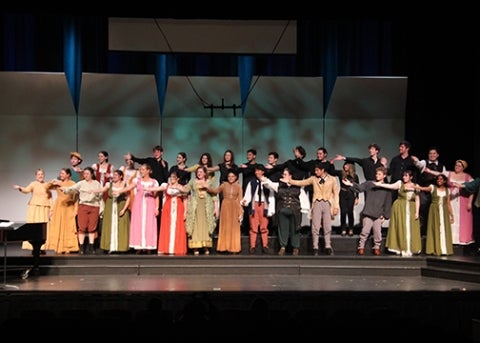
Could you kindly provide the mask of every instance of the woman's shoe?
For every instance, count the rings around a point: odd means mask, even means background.
[[[285,247],[281,247],[278,253],[279,256],[281,256],[285,255]]]
[[[346,230],[342,230],[341,232],[341,236],[344,236],[342,237],[346,236]]]
[[[353,236],[354,234],[353,229],[351,229],[348,231],[348,235],[350,236]]]

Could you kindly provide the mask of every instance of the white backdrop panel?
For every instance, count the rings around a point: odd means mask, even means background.
[[[81,92],[79,108],[79,116],[112,117],[124,116],[141,117],[160,117],[160,111],[156,84],[154,75],[114,74],[105,74],[83,73],[82,78]]]
[[[238,164],[241,152],[240,148],[241,144],[242,118],[188,118],[179,117],[175,118],[165,118],[163,122],[163,136],[164,158],[168,161],[170,166],[175,165],[177,154],[182,151],[187,153],[187,165],[191,166],[199,161],[200,155],[205,152],[209,152],[212,156],[214,165],[222,162],[224,151],[230,148],[235,154],[237,164]]]
[[[249,94],[246,102],[245,117],[248,118],[323,118],[323,77],[298,77],[278,76],[274,77],[268,76],[253,76]]]
[[[240,106],[241,102],[240,97],[240,87],[238,77],[200,77],[170,76],[168,79],[164,108],[162,113],[164,117],[232,117],[236,116],[241,117],[242,113],[241,109],[237,107],[236,112],[229,108],[226,109],[216,108],[212,110],[204,107],[212,105],[217,107],[222,105],[227,106]]]
[[[15,72],[0,72],[0,112],[0,116],[23,115],[42,116],[46,115],[67,116],[75,116],[75,110],[64,73]]]

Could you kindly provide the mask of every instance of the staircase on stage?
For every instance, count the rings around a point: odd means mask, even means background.
[[[248,253],[248,236],[242,236],[242,253],[234,255],[230,254],[216,253],[214,247],[210,255],[195,256],[190,253],[185,256],[167,256],[126,254],[107,254],[100,250],[94,255],[65,254],[58,255],[51,251],[40,257],[40,275],[181,275],[209,274],[232,275],[357,275],[380,276],[427,276],[474,282],[480,282],[480,257],[474,255],[464,247],[455,247],[453,256],[443,257],[435,257],[422,255],[405,258],[382,251],[382,255],[376,257],[371,251],[371,246],[367,244],[365,256],[357,256],[356,251],[358,235],[343,237],[339,235],[332,235],[332,245],[335,253],[331,256],[325,255],[321,249],[319,256],[312,256],[311,237],[306,234],[302,239],[299,256],[292,256],[289,247],[285,256],[278,256],[278,240],[276,236],[270,236],[270,250],[268,254],[263,253],[259,243],[256,254]],[[15,273],[31,264],[31,256],[28,251],[21,249],[19,244],[9,244],[7,260],[9,274]]]

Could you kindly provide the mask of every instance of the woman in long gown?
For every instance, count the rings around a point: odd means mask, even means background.
[[[19,185],[15,185],[12,187],[24,194],[31,194],[27,209],[26,223],[49,223],[51,209],[53,201],[51,189],[52,185],[50,182],[45,182],[45,173],[43,169],[37,169],[35,172],[35,180],[29,183],[27,186],[23,187]],[[22,242],[22,249],[31,250],[33,249],[32,245],[27,241]],[[45,249],[45,244],[40,248],[43,252]],[[48,225],[47,227],[47,233],[48,231]]]
[[[473,180],[473,177],[464,170],[468,167],[468,163],[464,160],[456,160],[453,172],[448,170],[445,174],[448,178],[452,209],[455,221],[452,224],[452,240],[454,245],[469,245],[475,242],[473,224],[473,204],[474,194],[466,192],[466,190],[458,186]],[[435,171],[425,168],[425,172],[438,176],[440,172]]]
[[[123,172],[120,170],[114,170],[112,181],[108,181],[101,190],[102,193],[107,193],[102,223],[102,234],[100,240],[100,248],[109,253],[120,252],[127,252],[129,248],[130,218],[129,205],[130,200],[129,193],[122,193],[117,196],[113,195],[122,190],[126,185]]]
[[[45,249],[54,251],[58,254],[66,254],[79,251],[79,246],[77,234],[77,230],[76,217],[78,209],[78,194],[75,193],[67,194],[59,190],[59,187],[70,187],[76,183],[72,179],[72,172],[70,168],[61,168],[58,180],[53,180],[52,182],[57,191],[57,195],[53,205],[47,238],[46,240]]]
[[[206,189],[214,187],[214,182],[213,178],[209,178],[206,166],[199,166],[195,173],[196,177],[187,184],[184,189],[185,193],[190,193],[188,203],[186,223],[186,227],[188,239],[188,247],[193,250],[194,255],[199,255],[199,249],[203,249],[204,254],[208,255],[213,245],[213,235],[216,225],[216,219],[218,212],[218,196],[209,193]]]
[[[392,205],[390,218],[385,245],[390,252],[406,257],[419,254],[421,253],[422,247],[419,217],[419,209],[420,203],[418,190],[414,188],[419,186],[413,182],[413,173],[410,169],[403,172],[402,179],[392,184],[377,182],[374,183],[377,186],[398,191],[398,196]]]
[[[151,191],[163,192],[163,201],[161,216],[161,227],[158,244],[158,255],[187,255],[187,238],[185,222],[186,218],[187,200],[183,191],[183,187],[180,183],[179,171],[171,170],[168,183],[164,183],[158,187],[150,188]]]
[[[139,169],[139,175],[134,182],[118,192],[114,192],[115,196],[129,192],[133,189],[136,189],[131,212],[129,242],[130,248],[135,249],[137,254],[144,253],[150,254],[157,249],[158,240],[157,217],[159,213],[160,207],[158,192],[150,191],[150,188],[159,186],[158,181],[151,177],[152,170],[149,164],[142,164]]]
[[[453,249],[451,223],[454,223],[454,218],[450,198],[450,192],[447,186],[448,180],[446,176],[442,174],[436,176],[435,185],[431,185],[417,188],[422,191],[427,191],[432,194],[431,201],[429,208],[427,223],[425,253],[428,255],[434,255],[438,256],[445,255],[453,255]]]
[[[227,181],[221,183],[221,185],[215,189],[208,189],[209,192],[216,194],[220,194],[222,197],[220,208],[219,221],[219,229],[216,250],[221,252],[237,254],[241,252],[241,221],[243,217],[243,206],[241,206],[241,201],[243,197],[243,193],[241,185],[238,182],[238,175],[233,169],[227,172]]]

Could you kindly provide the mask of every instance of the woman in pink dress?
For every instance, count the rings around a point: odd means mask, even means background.
[[[131,213],[129,247],[135,250],[137,254],[145,253],[150,254],[157,249],[158,236],[157,225],[157,217],[159,213],[159,199],[158,192],[149,190],[151,188],[159,186],[158,181],[151,177],[151,167],[147,164],[142,164],[139,169],[139,175],[132,184],[113,194],[129,193],[134,187],[136,191],[132,206]]]

